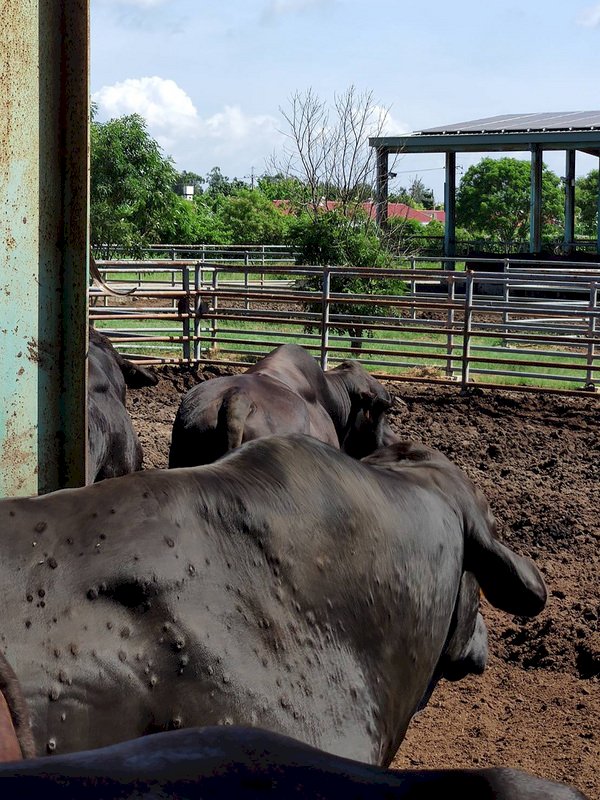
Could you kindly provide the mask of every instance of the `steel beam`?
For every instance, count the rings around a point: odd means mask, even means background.
[[[576,151],[572,150],[567,150],[566,154],[565,177],[564,187],[565,195],[565,218],[564,241],[565,253],[572,253],[575,231],[575,181]]]
[[[444,256],[454,256],[456,252],[456,236],[455,232],[456,222],[455,204],[456,198],[456,153],[448,152],[445,159],[444,207],[445,211],[444,246]],[[454,262],[449,262],[446,268],[454,269]]]
[[[542,206],[542,158],[543,154],[541,148],[537,145],[533,145],[531,149],[531,182],[530,205],[530,239],[529,246],[530,252],[537,253],[541,252]]]
[[[379,226],[383,226],[386,224],[388,215],[388,185],[389,179],[388,156],[387,150],[381,148],[376,150],[376,221]]]
[[[597,253],[600,253],[600,163],[599,165],[598,179],[597,194]]]
[[[0,44],[0,191],[3,199],[0,223],[3,246],[0,251],[0,496],[30,495],[85,483],[86,425],[87,262],[88,244],[88,132],[89,112],[88,69],[89,15],[88,0],[4,0]]]

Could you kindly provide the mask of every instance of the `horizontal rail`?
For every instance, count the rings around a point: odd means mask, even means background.
[[[383,269],[303,266],[235,265],[174,256],[193,252],[193,247],[170,248],[171,259],[99,261],[99,268],[114,284],[136,286],[133,294],[113,296],[91,287],[90,303],[101,297],[103,305],[90,306],[90,319],[108,333],[117,348],[143,363],[251,363],[284,341],[297,341],[319,357],[324,366],[349,357],[358,359],[375,374],[384,369],[392,380],[415,380],[419,365],[440,373],[418,380],[457,383],[464,389],[504,379],[568,391],[595,390],[600,368],[600,301],[600,265],[568,263],[561,271],[559,262],[532,264],[531,260],[504,262],[502,271],[468,269],[469,263],[482,259],[457,259],[467,270],[431,269],[431,258],[422,269],[417,258]],[[351,295],[335,290],[337,275],[371,278],[400,280],[411,293],[365,292]]]

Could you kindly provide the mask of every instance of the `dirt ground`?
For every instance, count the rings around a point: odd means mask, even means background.
[[[572,784],[593,800],[600,800],[600,591],[600,396],[568,397],[548,394],[479,390],[465,397],[454,387],[396,383],[387,385],[396,399],[390,418],[393,427],[402,437],[418,439],[443,451],[466,471],[487,496],[498,520],[499,536],[516,551],[534,558],[548,583],[549,599],[546,609],[534,620],[508,616],[485,604],[483,609],[490,635],[489,664],[483,676],[473,676],[454,684],[441,682],[425,710],[414,719],[392,767],[475,767],[501,765],[521,768],[540,776]],[[207,366],[202,373],[163,366],[159,386],[129,392],[128,404],[145,452],[145,467],[166,467],[172,423],[182,394],[198,381],[231,370]]]

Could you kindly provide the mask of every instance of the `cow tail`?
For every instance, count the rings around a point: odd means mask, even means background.
[[[242,444],[247,417],[255,411],[255,405],[248,395],[237,388],[232,388],[225,393],[219,412],[217,428],[225,435],[227,451],[233,450]]]

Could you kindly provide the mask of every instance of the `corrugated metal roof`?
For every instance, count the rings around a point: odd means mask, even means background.
[[[560,131],[581,131],[600,130],[600,111],[581,111],[577,112],[553,112],[500,115],[426,129],[414,133],[413,135],[476,133],[527,132]]]

